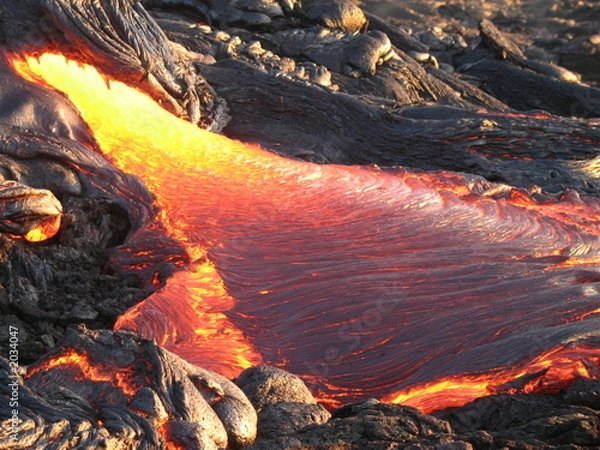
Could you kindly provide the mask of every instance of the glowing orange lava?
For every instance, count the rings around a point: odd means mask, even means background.
[[[88,356],[84,353],[79,353],[74,350],[69,350],[55,356],[45,359],[43,363],[32,366],[26,376],[28,378],[38,373],[42,373],[50,370],[58,368],[75,372],[74,381],[108,383],[126,395],[131,396],[135,395],[140,388],[132,379],[132,374],[128,371],[120,371],[110,366],[102,366],[91,362]]]
[[[57,234],[60,228],[61,220],[61,216],[56,216],[47,219],[31,229],[24,234],[23,238],[29,242],[40,242],[49,239]]]
[[[538,392],[555,393],[569,386],[572,381],[577,378],[597,378],[600,374],[600,355],[597,348],[572,348],[562,347],[553,349],[544,354],[539,356],[524,369],[520,368],[497,371],[479,375],[453,376],[405,390],[385,397],[384,401],[406,404],[418,407],[423,411],[430,412],[447,407],[456,407],[464,405],[468,400],[496,393],[534,393]]]
[[[121,170],[141,177],[154,194],[169,236],[184,245],[193,263],[175,274],[163,288],[121,318],[116,326],[138,332],[194,363],[234,377],[242,368],[262,362],[279,365],[307,379],[323,398],[344,401],[368,397],[404,402],[429,410],[460,404],[522,379],[519,391],[547,391],[576,376],[598,376],[598,348],[585,342],[600,334],[600,320],[596,313],[600,304],[600,203],[570,193],[557,200],[490,183],[479,178],[445,172],[417,174],[402,170],[391,173],[371,168],[313,164],[288,160],[253,146],[204,131],[174,117],[141,92],[99,75],[93,68],[66,61],[62,56],[46,54],[15,61],[15,68],[30,79],[39,80],[65,93],[81,112],[105,155]]]
[[[213,355],[210,364],[211,369],[231,378],[238,376],[240,369],[263,363],[262,358],[253,348],[239,328],[232,324],[224,312],[232,310],[235,300],[229,296],[224,287],[221,279],[214,267],[208,260],[190,265],[187,270],[177,272],[165,287],[143,303],[136,306],[118,320],[115,326],[118,329],[134,329],[138,334],[156,339],[158,345],[172,349],[175,342],[178,355],[188,360],[199,362],[204,355]],[[151,315],[153,320],[146,320]]]

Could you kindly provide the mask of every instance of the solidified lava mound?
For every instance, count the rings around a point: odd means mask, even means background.
[[[0,447],[5,448],[215,448],[249,446],[255,449],[561,449],[600,448],[598,328],[591,329],[599,310],[587,307],[598,296],[594,206],[600,191],[597,154],[600,143],[600,7],[593,1],[477,2],[345,1],[209,1],[168,0],[83,2],[60,0],[24,0],[0,7],[0,40],[3,46],[0,73],[0,375]],[[296,376],[267,365],[247,369],[235,380],[241,391],[224,378],[188,363],[148,340],[123,331],[108,331],[122,314],[164,285],[191,262],[211,268],[209,258],[240,265],[240,254],[229,252],[242,244],[235,237],[197,257],[159,223],[156,200],[142,180],[118,170],[99,154],[100,146],[88,125],[64,96],[14,74],[11,64],[13,54],[41,54],[49,48],[97,67],[118,80],[138,86],[173,114],[226,137],[256,144],[292,160],[328,164],[377,166],[364,178],[375,179],[380,166],[404,174],[410,187],[421,193],[461,180],[460,188],[441,196],[440,205],[458,197],[464,205],[479,197],[489,204],[525,205],[527,211],[569,203],[574,210],[552,213],[549,230],[565,229],[558,242],[576,228],[572,242],[541,256],[522,256],[530,275],[537,267],[546,291],[520,283],[553,304],[544,310],[555,314],[563,298],[554,299],[556,286],[583,305],[574,318],[560,316],[560,342],[569,352],[579,338],[590,351],[576,364],[583,377],[568,385],[553,385],[551,393],[525,395],[526,391],[544,392],[545,368],[497,388],[492,395],[429,415],[409,406],[366,400],[327,411]],[[254,312],[253,289],[265,297],[273,293],[267,277],[224,270],[228,294],[249,300],[231,314],[244,328],[243,337],[253,336],[277,358],[287,350],[265,333],[277,327],[268,322],[245,322]],[[271,253],[244,250],[257,261],[286,255],[278,241],[294,235],[272,235]],[[519,341],[544,346],[550,334],[523,333]],[[60,230],[44,242],[30,242],[54,225],[60,209]],[[251,234],[264,224],[256,213],[243,229]],[[15,328],[19,330],[18,364],[10,358]],[[171,332],[162,312],[151,306],[149,315]],[[183,338],[165,332],[164,342],[180,345]],[[473,368],[481,361],[466,354],[461,363]],[[326,372],[320,381],[307,377],[310,387],[327,385]],[[316,247],[326,247],[329,237],[325,226]],[[411,367],[439,366],[425,357]],[[206,207],[220,207],[215,198],[205,199]],[[209,227],[216,223],[208,213],[201,218]],[[443,272],[448,287],[457,279]],[[590,325],[573,333],[578,321]],[[494,208],[498,217],[508,217],[502,208]],[[229,229],[212,234],[217,242]],[[15,423],[15,391],[20,405]],[[457,355],[464,339],[456,335]],[[360,266],[360,274],[369,274],[370,267]],[[302,340],[301,351],[313,344]],[[503,296],[516,290],[502,287]],[[427,291],[433,278],[420,286]],[[558,267],[560,275],[546,276]],[[242,188],[231,197],[246,195]]]
[[[28,364],[36,360],[54,346],[69,326],[84,324],[92,328],[111,328],[119,315],[145,297],[147,293],[139,287],[139,282],[133,277],[110,273],[105,270],[109,255],[116,245],[122,242],[129,228],[129,222],[123,209],[108,200],[90,198],[70,197],[63,202],[66,222],[58,236],[49,243],[41,245],[35,245],[1,236],[2,256],[0,282],[4,288],[0,291],[1,307],[2,338],[0,345],[4,354],[8,354],[9,337],[6,331],[10,325],[18,327],[23,344],[19,355],[21,364]]]

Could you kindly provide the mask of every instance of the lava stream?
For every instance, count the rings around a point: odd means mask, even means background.
[[[139,332],[194,363],[233,376],[244,367],[262,362],[281,366],[307,379],[323,398],[344,401],[372,397],[400,401],[430,410],[467,401],[522,377],[521,391],[548,390],[576,376],[597,376],[600,365],[597,338],[600,334],[599,203],[570,193],[557,200],[489,183],[479,178],[443,172],[418,174],[402,170],[391,173],[371,168],[313,164],[281,158],[262,149],[201,130],[169,114],[143,93],[99,75],[93,68],[66,61],[62,56],[47,54],[15,61],[16,70],[30,79],[43,82],[65,93],[81,112],[103,152],[120,170],[140,176],[154,195],[169,236],[185,245],[193,262],[170,279],[165,287],[123,316],[116,326]]]

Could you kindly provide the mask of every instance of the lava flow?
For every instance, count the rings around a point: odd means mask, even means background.
[[[285,159],[262,149],[201,130],[169,114],[143,93],[98,74],[93,68],[66,61],[62,56],[48,54],[14,61],[20,74],[64,92],[79,110],[90,127],[103,153],[121,170],[141,177],[152,192],[168,235],[186,247],[192,263],[174,274],[161,289],[123,316],[116,325],[156,339],[158,343],[194,363],[234,377],[243,367],[260,363],[276,364],[305,378],[322,398],[341,402],[374,396],[431,410],[464,403],[475,397],[503,390],[530,392],[552,391],[575,377],[598,377],[600,366],[600,258],[600,202],[568,193],[557,199],[497,185],[475,177],[443,172],[431,173],[387,172],[372,168],[314,164]]]
[[[134,373],[138,372],[143,373],[138,367],[117,367],[112,364],[102,364],[97,361],[92,361],[85,351],[76,351],[71,349],[56,353],[46,358],[28,371],[27,378],[33,377],[43,379],[47,385],[60,385],[60,379],[70,379],[75,384],[79,383],[85,384],[87,388],[92,390],[91,397],[97,402],[108,401],[114,403],[119,403],[134,396],[142,387],[136,383]],[[70,372],[71,376],[64,374]]]

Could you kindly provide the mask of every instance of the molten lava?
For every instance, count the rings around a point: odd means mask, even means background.
[[[172,276],[162,288],[122,317],[116,326],[137,331],[196,364],[233,376],[245,367],[262,362],[282,366],[308,380],[324,399],[345,401],[372,396],[399,401],[429,410],[459,404],[497,390],[552,391],[575,377],[599,376],[600,290],[600,202],[569,193],[558,199],[497,185],[475,177],[443,172],[433,173],[387,172],[371,168],[313,164],[285,159],[252,145],[240,143],[200,129],[171,115],[142,93],[56,54],[14,61],[19,74],[65,92],[91,128],[102,152],[121,170],[141,177],[154,194],[161,220],[170,236],[185,246],[192,263]]]
[[[121,403],[123,399],[129,399],[134,396],[141,387],[134,381],[133,368],[122,369],[109,365],[102,364],[98,361],[91,361],[89,356],[83,351],[68,350],[51,356],[31,367],[27,374],[27,378],[34,377],[47,378],[46,383],[50,384],[54,383],[61,384],[56,380],[69,379],[76,383],[80,383],[94,387],[94,400],[98,402],[107,401],[114,403]],[[64,374],[70,372],[70,377]],[[94,384],[88,382],[93,380]]]
[[[49,239],[57,234],[60,228],[61,219],[59,215],[48,219],[42,222],[24,234],[23,238],[29,242],[40,242]]]

